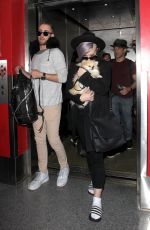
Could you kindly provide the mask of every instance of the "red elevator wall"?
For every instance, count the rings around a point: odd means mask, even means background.
[[[150,28],[149,24],[150,20],[150,14],[149,10],[150,8],[150,1],[148,0],[140,0],[140,37],[141,55],[141,70],[148,73],[148,120],[147,124],[148,132],[148,140],[147,138],[148,144],[148,151],[147,172],[148,176],[150,176]]]
[[[15,66],[19,64],[23,66],[25,65],[25,28],[25,12],[24,8],[25,8],[24,0],[0,0],[0,60],[6,59],[8,64],[7,69],[8,73],[8,77],[12,77],[14,73]],[[9,104],[0,104],[0,156],[6,157],[10,157],[10,141],[9,118]],[[27,139],[27,129],[23,127],[18,127],[18,151],[19,155],[23,154],[26,150],[28,146]]]

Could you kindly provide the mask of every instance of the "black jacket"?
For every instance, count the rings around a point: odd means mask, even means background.
[[[84,73],[80,78],[80,81],[83,85],[88,86],[95,92],[94,101],[89,103],[84,109],[78,109],[77,107],[77,129],[79,133],[80,138],[84,147],[87,151],[94,151],[92,146],[90,132],[90,118],[95,116],[97,117],[98,116],[102,117],[106,115],[109,111],[109,93],[110,89],[111,73],[111,66],[109,62],[102,62],[99,64],[100,68],[100,73],[102,77],[97,79],[92,78],[88,72]],[[80,100],[80,95],[76,95],[74,96],[69,93],[69,88],[70,90],[73,86],[73,78],[78,69],[78,67],[74,64],[72,64],[69,69],[66,90],[67,88],[67,94],[70,100],[71,100],[78,104],[83,104]]]

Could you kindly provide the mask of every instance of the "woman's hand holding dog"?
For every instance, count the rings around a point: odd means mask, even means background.
[[[83,102],[89,101],[93,101],[94,99],[94,91],[90,90],[90,88],[89,87],[85,87],[85,88],[81,96],[80,95],[80,100]]]
[[[77,73],[78,77],[82,76],[86,71],[85,69],[81,68],[79,68]]]

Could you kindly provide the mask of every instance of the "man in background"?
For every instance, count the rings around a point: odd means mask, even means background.
[[[132,149],[133,145],[132,138],[132,117],[133,95],[133,91],[135,90],[136,86],[136,72],[135,63],[132,61],[126,58],[126,57],[128,50],[127,41],[123,39],[116,39],[113,44],[112,46],[114,51],[114,55],[115,59],[112,60],[112,83],[111,87],[112,97],[112,110],[121,123],[123,127],[125,139],[126,141],[126,146],[127,150]],[[108,156],[109,158],[113,157],[119,153],[117,153],[112,155]]]

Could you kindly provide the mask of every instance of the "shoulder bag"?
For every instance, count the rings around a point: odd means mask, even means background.
[[[96,152],[106,152],[117,148],[125,144],[125,140],[123,132],[123,129],[117,118],[115,116],[112,111],[108,111],[108,114],[104,117],[99,116],[95,117],[92,117],[91,114],[91,107],[90,110],[90,133],[93,147]],[[92,103],[89,104],[90,108]]]

